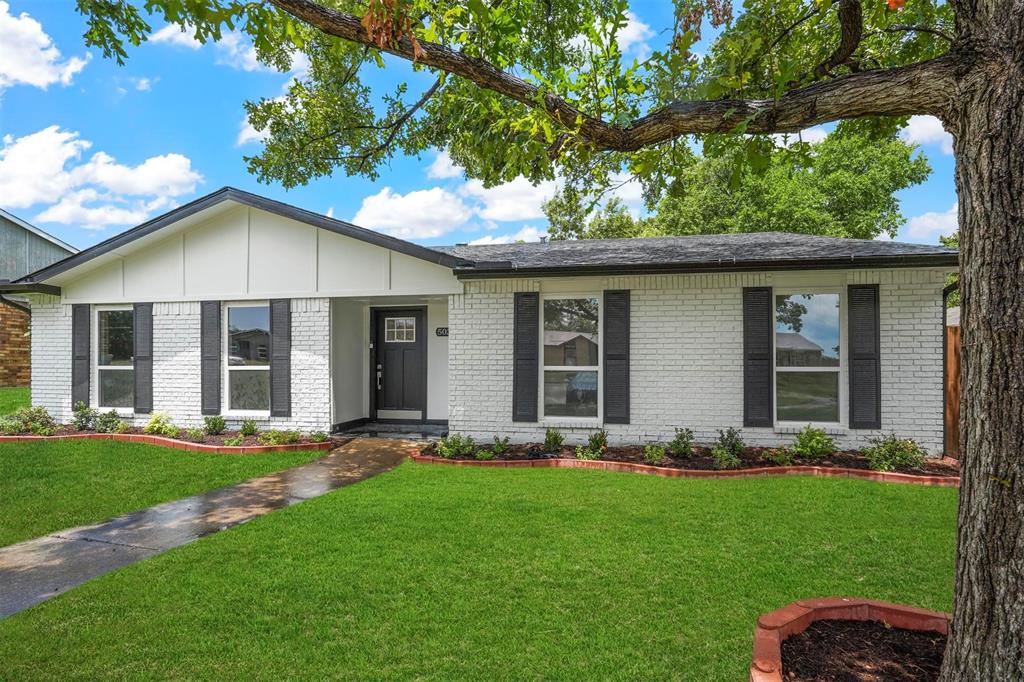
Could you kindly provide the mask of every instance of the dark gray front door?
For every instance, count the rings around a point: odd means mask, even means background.
[[[426,405],[426,330],[424,310],[420,308],[402,309],[378,308],[373,311],[375,362],[374,372],[371,376],[376,411],[419,411],[420,415],[406,415],[415,418],[424,418]]]

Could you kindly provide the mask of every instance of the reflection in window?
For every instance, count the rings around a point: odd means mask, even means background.
[[[262,412],[270,410],[270,310],[268,305],[228,305],[227,310],[227,394],[229,410]]]
[[[385,319],[385,342],[415,342],[416,338],[416,321],[415,317],[389,317]]]
[[[840,320],[840,298],[838,293],[775,295],[775,335],[776,405],[778,421],[809,422],[839,422]]]
[[[97,311],[97,386],[99,406],[105,408],[131,408],[134,404],[134,362],[133,311],[129,309]]]
[[[543,383],[545,416],[572,417],[598,417],[598,383],[600,359],[599,332],[599,306],[597,298],[544,299],[543,310]]]

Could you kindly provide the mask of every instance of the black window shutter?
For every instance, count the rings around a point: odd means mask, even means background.
[[[849,415],[850,429],[881,429],[880,317],[878,284],[866,285],[849,285],[848,290],[848,305],[849,369]]]
[[[136,303],[133,307],[134,370],[135,395],[134,402],[134,413],[139,414],[147,414],[153,411],[153,303]]]
[[[290,299],[276,299],[270,301],[270,409],[272,417],[291,417],[291,395],[290,386],[291,364],[291,322]]]
[[[202,301],[201,306],[201,337],[200,341],[201,349],[201,411],[203,415],[218,415],[221,409],[221,303],[217,301]]]
[[[744,427],[769,427],[773,425],[772,370],[773,337],[772,320],[772,289],[767,287],[752,287],[743,289],[744,420]]]
[[[605,423],[624,424],[630,423],[630,290],[605,290],[604,295],[603,353],[604,361],[604,419]]]
[[[514,318],[513,399],[513,422],[537,422],[538,415],[539,333],[539,294],[535,292],[521,292],[515,294],[514,307]]]
[[[74,304],[72,308],[72,409],[79,401],[90,404],[90,353],[91,339],[90,328],[91,306],[87,304]]]

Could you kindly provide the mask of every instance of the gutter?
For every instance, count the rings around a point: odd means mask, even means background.
[[[0,294],[7,293],[37,293],[57,296],[61,296],[61,289],[57,286],[38,283],[19,281],[13,283],[8,280],[0,280]]]

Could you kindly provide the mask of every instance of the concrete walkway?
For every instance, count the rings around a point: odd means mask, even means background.
[[[274,511],[358,482],[395,467],[419,445],[410,441],[360,438],[335,449],[323,458],[304,465],[201,494],[130,513],[99,524],[60,531],[43,537],[0,548],[0,619],[11,615],[52,597],[95,577]]]

